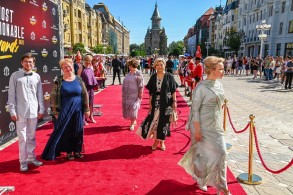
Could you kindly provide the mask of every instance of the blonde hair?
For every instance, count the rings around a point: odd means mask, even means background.
[[[86,59],[89,59],[91,62],[93,59],[92,55],[88,55],[88,54],[83,57],[84,62]]]
[[[155,68],[159,62],[162,62],[165,67],[166,63],[166,62],[163,58],[159,57],[155,59],[153,67]]]
[[[62,59],[59,61],[59,65],[62,70],[62,65],[66,63],[68,63],[72,66],[73,66],[73,62],[71,58],[66,58]]]
[[[211,70],[215,70],[217,65],[220,63],[224,63],[225,59],[220,57],[213,56],[209,56],[205,58],[203,62],[204,62],[204,68],[206,73],[209,74],[211,73]]]

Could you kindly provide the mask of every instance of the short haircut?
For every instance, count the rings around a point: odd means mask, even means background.
[[[65,59],[61,59],[59,62],[59,65],[62,70],[62,65],[66,63],[68,63],[72,65],[73,67],[73,60],[70,58],[63,58]]]
[[[34,63],[36,60],[33,54],[31,53],[25,53],[27,54],[23,54],[21,58],[21,62],[22,61],[26,58],[32,58]]]
[[[155,59],[153,66],[156,67],[156,66],[159,62],[163,62],[164,66],[166,65],[166,60],[165,62],[164,58],[159,57]]]
[[[139,65],[138,59],[137,61],[135,58],[133,58],[127,61],[127,65],[133,67],[133,68],[137,68]]]

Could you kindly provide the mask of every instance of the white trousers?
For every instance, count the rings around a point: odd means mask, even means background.
[[[37,118],[23,118],[19,116],[18,115],[18,119],[16,122],[16,129],[18,137],[19,149],[19,162],[22,163],[26,162],[29,160],[33,160],[37,157],[36,156],[34,152],[36,145],[35,133],[37,125]]]

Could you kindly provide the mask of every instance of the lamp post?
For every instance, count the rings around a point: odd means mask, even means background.
[[[261,58],[262,56],[263,44],[265,39],[267,38],[267,34],[265,34],[265,31],[270,30],[271,26],[270,24],[266,24],[266,19],[265,21],[264,19],[260,25],[256,25],[256,29],[260,31],[262,32],[258,35],[258,36],[261,42],[261,47],[260,52],[259,56],[260,55]]]
[[[183,47],[183,55],[185,55],[186,49],[186,47]]]
[[[209,44],[212,42],[205,42],[207,51],[207,57],[208,55]]]
[[[260,25],[256,25],[256,29],[260,31],[261,31],[259,35],[258,34],[258,38],[259,38],[261,43],[260,47],[260,51],[259,56],[261,60],[262,58],[262,54],[264,41],[267,37],[267,34],[265,34],[265,31],[270,30],[271,26],[270,24],[266,24],[266,20],[263,20]],[[262,78],[262,69],[261,69],[262,67],[260,66],[260,78]]]
[[[107,44],[105,40],[103,42],[103,48],[104,54],[105,56],[105,51],[107,47],[106,44]]]

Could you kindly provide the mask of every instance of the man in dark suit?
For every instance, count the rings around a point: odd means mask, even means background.
[[[121,62],[117,57],[117,56],[116,54],[113,60],[112,59],[113,74],[113,81],[112,85],[114,85],[116,74],[118,75],[119,84],[121,85],[120,71],[121,69]]]

